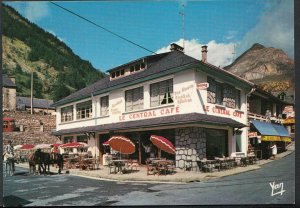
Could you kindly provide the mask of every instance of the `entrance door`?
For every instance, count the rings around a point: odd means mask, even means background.
[[[227,130],[211,129],[206,129],[206,156],[207,158],[228,156],[228,134]]]

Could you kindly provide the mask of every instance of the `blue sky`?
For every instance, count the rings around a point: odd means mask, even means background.
[[[182,45],[183,41],[182,26],[182,18],[179,13],[184,11],[184,33],[185,53],[201,60],[201,45],[208,44],[208,62],[220,66],[225,66],[229,64],[240,54],[257,42],[269,47],[282,48],[292,59],[294,55],[294,2],[290,0],[217,0],[189,1],[180,0],[180,1],[125,1],[57,2],[56,3],[120,35],[150,50],[158,53],[168,51],[170,43],[175,42]],[[9,2],[19,13],[45,30],[49,31],[63,41],[80,57],[91,62],[94,67],[104,71],[151,53],[129,43],[75,16],[48,2]]]

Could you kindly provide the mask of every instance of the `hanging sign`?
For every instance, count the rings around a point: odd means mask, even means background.
[[[257,137],[257,132],[249,132],[248,134],[248,138],[252,138]]]
[[[208,88],[209,87],[209,83],[205,82],[203,83],[201,83],[197,84],[197,89],[200,90],[204,90]]]

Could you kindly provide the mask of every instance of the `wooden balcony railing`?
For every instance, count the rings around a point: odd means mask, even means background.
[[[268,122],[275,121],[277,123],[282,123],[283,120],[277,117],[273,116],[272,116],[268,118],[267,116],[253,113],[249,112],[248,113],[248,120],[252,119],[261,121]]]

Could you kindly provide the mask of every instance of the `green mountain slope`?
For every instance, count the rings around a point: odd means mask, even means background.
[[[2,63],[3,73],[16,76],[17,94],[20,96],[30,96],[30,74],[34,72],[34,97],[58,100],[66,96],[75,91],[85,87],[90,84],[104,77],[104,74],[93,67],[90,62],[83,60],[78,56],[74,54],[68,46],[50,33],[40,28],[23,17],[19,13],[9,6],[3,5],[3,10],[2,14],[3,20],[2,48],[3,46]]]

